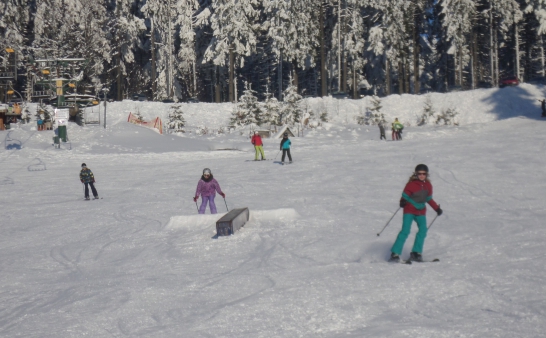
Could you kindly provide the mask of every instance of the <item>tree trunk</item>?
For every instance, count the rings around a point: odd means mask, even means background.
[[[121,39],[119,31],[120,31],[119,23],[115,25],[117,29],[116,35],[117,49],[117,91],[116,100],[118,101],[122,101],[122,83],[121,60]],[[116,16],[119,20],[121,17],[121,4],[117,3],[116,4]]]
[[[282,60],[282,51],[280,52],[278,63],[278,100],[282,102],[283,94],[282,77],[283,73]]]
[[[220,70],[219,66],[216,66],[215,73],[215,101],[216,103],[220,103],[221,101],[221,94],[220,75]]]
[[[352,66],[352,76],[353,74],[352,83],[353,95],[353,99],[358,99],[358,92],[357,81],[356,68],[354,64],[354,60],[353,59]]]
[[[499,62],[498,57],[499,53],[498,44],[497,30],[495,28],[494,32],[495,50],[494,56],[495,56],[494,62],[495,60],[495,76],[496,86],[498,86],[499,82]]]
[[[229,101],[231,102],[235,102],[234,80],[234,51],[234,46],[230,44],[229,51]]]
[[[544,40],[542,37],[542,35],[540,35],[540,61],[542,68],[542,76],[546,76],[546,70],[544,67]]]
[[[342,87],[342,91],[346,93],[347,91],[348,70],[347,57],[346,52],[345,54],[344,52],[343,59],[343,68]]]
[[[292,63],[293,77],[292,85],[293,84],[298,90],[299,86],[299,81],[297,69],[297,61],[294,60]],[[298,91],[299,93],[299,90]]]
[[[319,31],[320,38],[319,36],[320,42],[320,56],[321,88],[321,97],[324,97],[328,95],[327,90],[327,76],[325,54],[325,47],[324,24],[324,5],[323,0],[321,0],[319,8],[320,13],[319,14],[319,27],[320,33]]]
[[[410,93],[410,85],[411,77],[410,60],[408,56],[406,59],[405,57],[405,68],[404,66],[405,72],[404,71],[405,78],[405,93]],[[406,55],[409,55],[409,50],[408,50]]]
[[[515,68],[516,66],[515,73],[517,78],[521,80],[519,81],[523,80],[520,77],[520,67],[519,38],[519,31],[518,24],[516,23],[514,24],[515,28],[515,53],[516,61]]]
[[[390,64],[388,59],[385,55],[385,78],[386,82],[385,87],[385,92],[387,96],[391,94],[391,77]]]
[[[338,0],[338,17],[337,28],[338,58],[338,86],[337,91],[341,91],[341,83],[342,79],[341,68],[341,53],[342,49],[341,44],[341,0]]]
[[[421,14],[419,8],[416,4],[414,7],[414,14],[413,37],[413,47],[414,84],[414,89],[413,94],[420,94],[420,59],[419,61],[420,53],[420,36],[419,31]]]
[[[152,92],[152,100],[154,100],[157,92],[156,73],[156,66],[155,47],[154,26],[153,21],[153,17],[149,20],[151,20],[151,59],[152,64],[151,65],[151,70]]]
[[[471,61],[472,61],[471,70],[472,68],[472,89],[476,89],[477,83],[478,85],[478,77],[480,65],[480,61],[478,57],[478,35],[475,30],[476,29],[472,29],[471,37],[472,55]],[[472,25],[475,27],[475,24]],[[481,81],[481,77],[479,80]]]
[[[459,49],[459,85],[462,89],[463,83],[463,49],[462,45]]]
[[[117,97],[117,101],[121,101],[123,100],[122,95],[122,83],[121,60],[121,50],[120,41],[118,41],[117,62]]]
[[[541,43],[540,47],[541,53],[541,63],[542,75],[543,77],[546,76],[545,60],[544,51],[544,46],[543,35],[540,36]]]
[[[493,26],[493,9],[492,0],[490,0],[490,11],[489,15],[490,33],[490,71],[491,83],[492,87],[496,87],[496,85],[494,75],[495,74],[494,67],[494,47]]]
[[[398,62],[398,76],[399,90],[399,94],[403,94],[404,92],[405,77],[404,72],[404,64],[402,60],[400,59]]]

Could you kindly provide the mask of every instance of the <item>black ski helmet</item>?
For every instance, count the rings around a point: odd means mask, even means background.
[[[418,164],[415,168],[415,172],[422,171],[424,171],[428,173],[429,172],[428,167],[424,164]]]
[[[286,137],[288,137],[288,133],[286,132],[284,132],[283,136]]]
[[[86,163],[82,163],[81,165],[82,169],[84,167],[86,167]]]

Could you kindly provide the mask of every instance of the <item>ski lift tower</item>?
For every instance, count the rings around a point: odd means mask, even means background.
[[[79,83],[83,77],[82,69],[88,61],[83,58],[56,58],[54,59],[42,59],[30,60],[28,66],[32,88],[32,93],[31,97],[34,99],[47,98],[51,100],[51,104],[60,108],[69,108],[65,101],[65,94],[68,88],[72,88],[75,93]]]
[[[11,47],[7,47],[3,50],[5,56],[0,55],[0,102],[8,102],[13,92],[10,88],[17,80],[17,54],[15,50]]]
[[[85,58],[58,58],[50,59],[43,59],[29,60],[27,67],[28,72],[32,90],[31,99],[34,101],[39,101],[45,99],[49,101],[51,105],[59,109],[69,109],[70,113],[70,121],[81,122],[81,116],[79,116],[80,109],[91,106],[99,105],[99,101],[96,96],[83,93],[78,93],[78,89],[83,78],[83,70],[88,62]]]

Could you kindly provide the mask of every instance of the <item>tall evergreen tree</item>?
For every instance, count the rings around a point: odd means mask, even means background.
[[[235,99],[234,74],[236,64],[243,66],[243,56],[249,56],[255,51],[256,43],[256,31],[259,26],[257,22],[259,13],[257,9],[258,5],[258,0],[241,0],[237,1],[227,0],[213,0],[212,7],[213,12],[210,18],[211,26],[213,33],[213,37],[205,53],[205,60],[214,62],[212,64],[224,66],[228,60],[229,68],[229,100],[234,103]]]

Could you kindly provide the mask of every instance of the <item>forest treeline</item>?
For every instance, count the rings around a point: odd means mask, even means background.
[[[202,101],[215,102],[236,101],[248,82],[262,101],[268,93],[282,100],[282,92],[293,82],[302,96],[324,96],[336,92],[345,92],[351,97],[374,94],[441,92],[482,87],[497,86],[504,76],[517,76],[521,81],[544,80],[545,65],[543,36],[546,28],[545,0],[148,0],[3,0],[0,4],[0,47],[15,49],[20,75],[17,87],[24,92],[29,69],[25,66],[34,59],[85,58],[82,82],[91,93],[107,86],[112,98],[118,100],[142,93],[154,100],[172,99],[178,101],[194,97]],[[1,57],[0,63],[6,63],[7,58]]]

